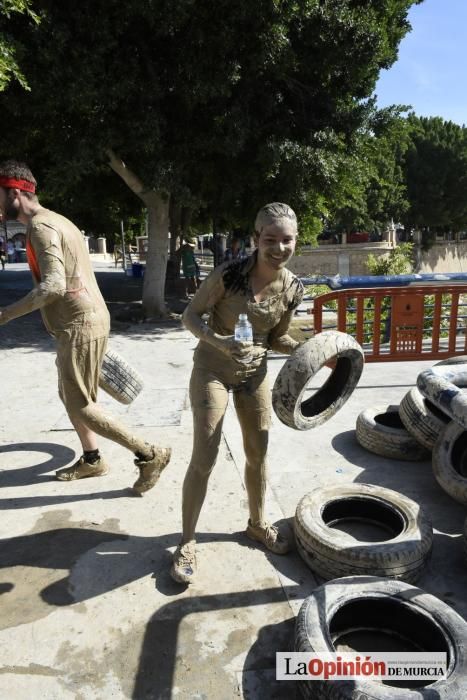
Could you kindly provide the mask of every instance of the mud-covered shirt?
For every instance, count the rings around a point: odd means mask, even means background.
[[[5,309],[8,321],[39,308],[48,331],[57,337],[64,336],[72,342],[79,342],[106,336],[109,331],[109,314],[95,277],[89,255],[80,231],[73,223],[64,217],[49,210],[41,208],[31,219],[26,233],[28,254],[35,285],[33,290],[22,299]]]
[[[249,257],[225,263],[216,268],[203,283],[200,291],[207,298],[205,312],[209,314],[208,325],[215,333],[225,336],[233,335],[239,314],[247,314],[253,330],[254,344],[267,348],[273,347],[274,339],[286,334],[294,311],[303,299],[303,285],[295,275],[285,268],[281,270],[280,278],[274,283],[274,291],[262,301],[255,300],[250,281],[250,273],[256,262],[256,253]],[[238,375],[240,364],[204,340],[200,340],[194,355],[194,364],[210,369],[221,371],[223,375],[228,374]],[[266,370],[266,356],[257,371]]]

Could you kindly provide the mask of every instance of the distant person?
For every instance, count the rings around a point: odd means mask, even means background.
[[[16,239],[15,244],[14,242],[15,254],[15,262],[19,263],[20,261],[21,263],[21,257],[20,252],[23,248],[24,247],[22,242],[20,239]]]
[[[6,257],[5,248],[3,241],[1,242],[0,243],[0,264],[3,272],[4,269],[5,270]]]
[[[187,297],[190,294],[194,295],[198,287],[198,281],[199,275],[195,255],[196,242],[192,239],[186,239],[180,250],[182,271],[185,281],[185,293]]]
[[[10,239],[7,243],[7,250],[8,262],[11,263],[15,262],[15,249],[13,244],[11,240]]]
[[[17,302],[0,309],[0,325],[40,308],[45,325],[56,341],[59,394],[82,445],[83,454],[74,465],[56,471],[58,480],[67,481],[104,475],[110,470],[98,449],[97,435],[107,438],[132,451],[140,474],[133,487],[134,493],[140,495],[152,488],[170,459],[171,450],[152,445],[131,433],[123,424],[103,413],[96,403],[100,370],[106,349],[110,325],[109,313],[97,283],[81,232],[73,223],[64,217],[41,206],[35,193],[36,181],[28,166],[16,161],[0,162],[0,209],[5,218],[17,220],[27,226],[26,251],[34,282],[33,290]]]

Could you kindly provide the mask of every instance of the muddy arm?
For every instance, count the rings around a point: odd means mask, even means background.
[[[217,334],[203,321],[202,316],[210,310],[222,297],[225,291],[222,276],[222,268],[217,268],[211,273],[203,283],[183,313],[182,319],[185,326],[194,336],[210,344],[221,350],[222,339],[224,337]]]
[[[279,322],[270,332],[268,336],[268,343],[270,348],[275,351],[284,354],[290,355],[301,344],[290,336],[288,331],[296,309],[302,301],[304,292],[303,285],[296,279],[296,288],[291,302],[288,309],[283,315]]]
[[[44,307],[66,294],[66,280],[62,250],[58,235],[54,230],[42,227],[34,231],[34,247],[41,276],[41,280],[31,292],[16,302],[2,309],[0,313],[0,323],[4,323]]]
[[[288,333],[289,327],[294,314],[294,309],[286,312],[282,317],[279,323],[269,334],[268,339],[268,346],[273,350],[280,353],[290,355],[299,346],[299,342],[293,339]]]

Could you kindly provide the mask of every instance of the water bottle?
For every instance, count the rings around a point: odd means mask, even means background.
[[[235,340],[245,342],[253,343],[253,331],[251,323],[248,320],[247,314],[239,314],[238,320],[235,326]]]

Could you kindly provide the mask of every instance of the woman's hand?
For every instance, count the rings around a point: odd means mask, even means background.
[[[240,364],[255,367],[259,365],[267,353],[267,349],[262,346],[254,344],[250,342],[237,341],[234,336],[220,336],[215,334],[216,342],[215,340],[216,347]]]
[[[255,346],[251,342],[237,341],[234,335],[228,336],[221,336],[215,333],[215,344],[217,348],[230,357],[238,362],[245,362]]]

